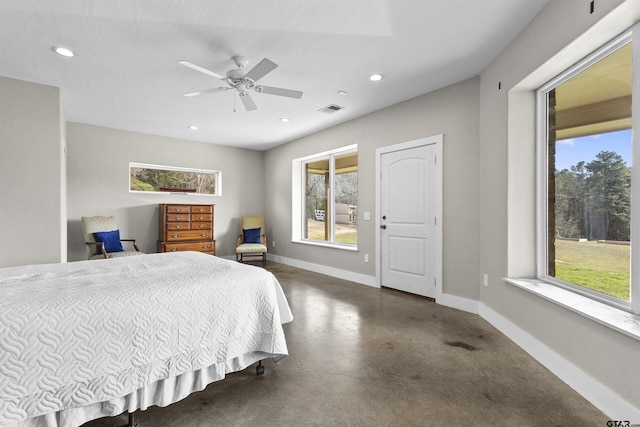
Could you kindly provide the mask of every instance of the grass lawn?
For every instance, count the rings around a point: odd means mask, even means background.
[[[345,244],[357,244],[357,225],[353,224],[335,224],[335,242]],[[315,240],[324,241],[325,237],[324,230],[325,222],[308,219],[307,222],[307,227],[308,239]]]
[[[611,244],[592,242],[581,242],[566,240],[556,240],[555,244],[556,254],[556,278],[579,285],[628,301],[630,286],[630,246],[626,245]]]

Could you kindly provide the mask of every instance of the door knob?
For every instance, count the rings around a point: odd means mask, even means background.
[[[383,225],[380,226],[381,229],[386,229],[387,227],[387,226],[383,224]]]

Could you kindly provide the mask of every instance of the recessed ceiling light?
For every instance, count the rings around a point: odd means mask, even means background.
[[[57,47],[56,46],[52,47],[52,49],[54,52],[62,56],[68,57],[72,57],[75,55],[74,54],[70,49],[62,47]]]
[[[341,96],[345,96],[349,93],[343,90],[341,90],[336,93],[339,93],[337,94]]]
[[[379,81],[383,79],[383,75],[381,74],[373,74],[368,78],[372,81]]]
[[[290,121],[289,118],[283,117],[284,118],[280,118],[280,121],[283,123],[288,123]]]
[[[191,125],[187,127],[191,130],[198,130],[198,127],[194,125]]]

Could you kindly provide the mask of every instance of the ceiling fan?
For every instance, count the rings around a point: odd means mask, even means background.
[[[226,82],[227,86],[220,87],[193,92],[185,93],[184,96],[190,97],[234,89],[238,92],[240,98],[246,110],[251,111],[256,110],[257,106],[249,94],[249,90],[254,90],[255,92],[287,97],[298,99],[302,97],[303,92],[294,90],[254,84],[267,74],[275,69],[278,65],[266,58],[262,59],[258,64],[249,71],[244,71],[249,59],[243,56],[232,56],[232,60],[238,68],[227,71],[226,78],[212,71],[184,60],[178,61],[178,63],[184,66],[216,78]]]

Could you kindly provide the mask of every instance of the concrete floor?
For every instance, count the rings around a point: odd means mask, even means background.
[[[256,376],[254,367],[229,375],[225,380],[211,384],[204,390],[165,408],[154,407],[136,414],[139,426],[342,426],[442,426],[446,425],[501,426],[605,426],[608,418],[597,409],[480,317],[438,305],[425,299],[385,289],[381,290],[270,262],[268,268],[279,280],[286,294],[294,315],[294,321],[284,326],[290,355],[278,363],[267,360],[264,376]],[[89,422],[85,427],[109,427],[126,425],[126,415]]]

